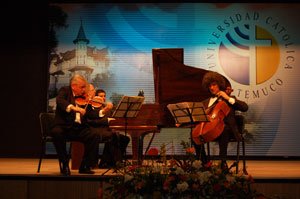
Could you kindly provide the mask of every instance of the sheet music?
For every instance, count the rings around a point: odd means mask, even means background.
[[[206,116],[205,110],[202,103],[200,102],[180,102],[182,103],[171,104],[167,105],[167,107],[171,113],[175,120],[175,122],[180,124],[183,123],[199,122],[208,121],[207,114]]]
[[[116,109],[112,115],[112,117],[119,118],[127,117],[128,118],[136,117],[139,111],[140,110],[145,98],[140,96],[123,96],[118,105]]]

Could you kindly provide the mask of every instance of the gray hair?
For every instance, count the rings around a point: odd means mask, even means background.
[[[70,80],[70,85],[73,84],[77,84],[79,79],[80,80],[81,80],[87,83],[87,81],[85,77],[79,74],[75,74]]]

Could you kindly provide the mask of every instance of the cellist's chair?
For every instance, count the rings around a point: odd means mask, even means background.
[[[46,143],[49,142],[53,142],[53,138],[51,135],[51,128],[53,127],[54,123],[55,113],[40,113],[39,118],[40,122],[41,134],[41,139],[42,143],[41,147],[39,163],[37,172],[38,172],[39,174],[40,170],[42,159],[46,157]],[[62,165],[59,161],[60,171],[62,170]],[[70,142],[70,147],[69,152],[70,154],[72,145]]]
[[[241,133],[242,141],[241,140],[242,146],[242,150],[243,166],[243,170],[244,174],[248,175],[246,168],[245,151],[245,138],[247,134],[247,130],[245,128],[246,119],[245,118],[243,115],[236,115],[235,117],[239,132]],[[236,160],[231,167],[235,166],[236,168],[236,172],[237,174],[239,169],[240,151],[240,142],[236,140],[232,132],[229,142],[237,142],[237,151]],[[207,144],[207,152],[208,158],[210,161],[210,150],[209,141]]]

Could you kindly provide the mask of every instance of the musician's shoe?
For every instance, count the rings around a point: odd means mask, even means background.
[[[96,173],[89,168],[89,167],[82,167],[84,168],[79,168],[79,173],[82,174],[92,174]]]
[[[62,163],[61,175],[62,174],[66,176],[70,176],[71,173],[70,170],[68,163]]]

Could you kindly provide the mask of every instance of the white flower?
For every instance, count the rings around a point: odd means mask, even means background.
[[[178,183],[177,186],[177,190],[178,188],[179,192],[183,192],[188,189],[188,187],[189,185],[185,182],[181,183]]]
[[[129,180],[133,179],[133,176],[126,174],[124,176],[124,182],[131,181]]]
[[[197,160],[192,163],[192,167],[197,168],[195,169],[200,169],[202,166],[202,162],[199,160]]]
[[[176,175],[184,174],[184,170],[180,167],[177,167],[176,172],[175,170]]]
[[[204,171],[206,172],[197,172],[197,173],[199,177],[198,179],[200,180],[200,184],[204,184],[202,183],[207,182],[212,175],[213,174],[209,171]]]
[[[161,166],[158,165],[158,166],[153,167],[153,173],[160,173],[162,169]]]
[[[236,181],[235,177],[228,174],[226,176],[226,180],[231,183],[237,182]]]

